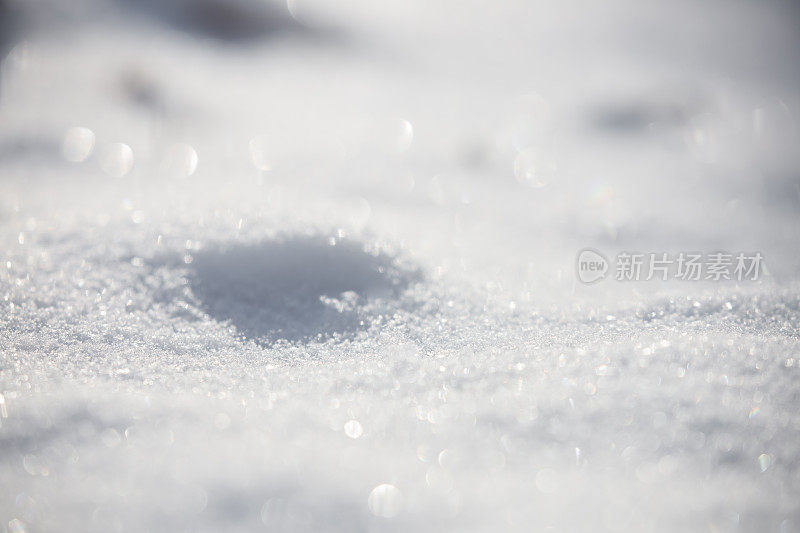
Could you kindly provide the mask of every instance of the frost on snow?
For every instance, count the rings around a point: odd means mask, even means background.
[[[797,7],[781,2],[567,2],[407,2],[223,1],[89,2],[0,2],[0,531],[44,531],[796,531],[800,526],[800,284],[799,40]],[[633,253],[761,253],[765,268],[757,280],[618,281],[612,264],[586,284],[577,279],[576,257],[589,248],[592,261]]]

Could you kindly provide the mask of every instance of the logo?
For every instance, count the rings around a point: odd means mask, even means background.
[[[763,255],[759,252],[727,252],[721,251],[709,253],[695,252],[652,252],[646,253],[623,251],[616,255],[613,267],[614,280],[623,282],[656,281],[697,281],[732,282],[757,281],[764,275],[768,275]],[[587,284],[595,283],[605,278],[612,266],[602,253],[590,248],[585,248],[579,252],[577,259],[577,275],[580,281]]]
[[[580,281],[584,283],[589,284],[602,280],[606,275],[609,269],[609,264],[607,260],[603,255],[596,251],[591,249],[584,249],[578,254],[577,263],[577,274]]]

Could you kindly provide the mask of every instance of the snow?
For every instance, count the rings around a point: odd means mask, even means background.
[[[781,1],[635,2],[429,2],[292,0],[288,6],[255,2],[46,2],[0,4],[11,24],[0,77],[0,521],[5,531],[794,531],[800,528],[800,359],[800,155],[800,38],[797,6]],[[602,252],[762,252],[767,270],[758,281],[579,283],[574,267],[578,253],[587,246]]]

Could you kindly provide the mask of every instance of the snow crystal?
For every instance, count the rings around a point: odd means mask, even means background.
[[[0,392],[0,517],[2,531],[794,531],[800,526],[800,426],[797,353],[800,348],[799,163],[797,9],[782,3],[569,2],[556,8],[543,2],[320,2],[229,1],[89,2],[54,6],[0,2],[0,17],[19,11],[27,24],[18,36],[0,27]],[[616,281],[612,273],[588,286],[575,276],[576,256],[587,247],[602,254],[759,251],[767,269],[757,281]]]

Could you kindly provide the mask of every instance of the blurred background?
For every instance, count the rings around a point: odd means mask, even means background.
[[[479,262],[487,245],[500,246],[507,256],[535,257],[547,279],[564,266],[560,255],[535,251],[603,244],[653,248],[762,247],[781,257],[797,239],[798,171],[798,8],[794,2],[719,1],[666,3],[574,2],[555,7],[532,2],[477,2],[395,3],[315,0],[90,1],[64,2],[3,0],[2,8],[2,158],[4,185],[58,191],[59,202],[163,200],[171,211],[222,200],[264,202],[293,214],[319,200],[361,229],[369,218],[383,237],[425,239],[420,230],[463,240],[457,255]],[[432,238],[432,251],[452,258],[455,251]],[[4,210],[13,211],[16,191],[6,189]],[[402,216],[411,213],[425,224],[406,224]],[[344,221],[313,217],[336,229]]]
[[[800,4],[787,0],[628,0],[548,2],[532,0],[0,0],[0,449],[0,521],[5,531],[347,531],[426,530],[795,531],[799,526],[797,378],[800,203]],[[584,286],[575,280],[575,254],[587,246],[604,252],[761,251],[768,271],[759,283],[618,283]]]

